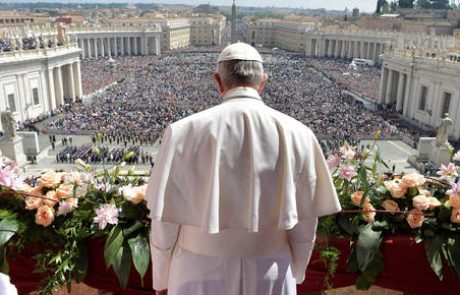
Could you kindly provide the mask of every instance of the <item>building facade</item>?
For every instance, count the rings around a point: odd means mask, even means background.
[[[460,116],[460,63],[451,59],[452,54],[427,52],[421,50],[413,49],[414,50],[385,52],[382,57],[382,68],[379,103],[395,109],[404,116],[418,123],[435,128],[439,126],[445,113],[448,113],[453,122],[450,132],[451,139],[458,140],[460,136],[460,125],[458,121]]]
[[[0,53],[0,110],[10,109],[16,121],[24,121],[28,119],[37,117],[41,114],[50,112],[60,106],[66,101],[74,101],[82,98],[82,91],[80,61],[80,50],[75,42],[56,47],[32,50],[17,51]]]

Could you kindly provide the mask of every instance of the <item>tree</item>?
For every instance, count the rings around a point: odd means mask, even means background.
[[[377,0],[377,3],[376,14],[380,14],[383,13],[383,9],[386,2],[386,0]]]
[[[399,8],[414,8],[414,0],[399,0]]]
[[[390,10],[393,14],[394,13],[398,11],[398,7],[399,7],[398,3],[396,0],[390,3]]]
[[[425,9],[449,9],[450,7],[450,5],[449,0],[417,0],[417,7]]]

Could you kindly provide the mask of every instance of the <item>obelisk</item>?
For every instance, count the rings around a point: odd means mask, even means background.
[[[232,10],[231,27],[231,43],[236,43],[237,39],[236,41],[236,5],[235,0],[233,0]]]

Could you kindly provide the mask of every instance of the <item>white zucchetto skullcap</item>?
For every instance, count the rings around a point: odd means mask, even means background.
[[[218,63],[223,61],[236,60],[257,61],[263,63],[263,59],[257,50],[253,47],[248,44],[242,42],[238,42],[230,45],[223,49],[223,51],[221,52],[217,61]]]

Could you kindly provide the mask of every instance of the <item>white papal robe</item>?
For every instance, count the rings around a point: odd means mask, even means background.
[[[238,87],[226,92],[222,104],[188,117],[169,126],[163,138],[160,150],[147,188],[147,198],[152,220],[151,245],[153,268],[153,283],[156,290],[168,289],[170,294],[226,294],[230,295],[251,294],[295,294],[295,283],[301,283],[304,279],[306,266],[312,250],[318,217],[335,213],[341,209],[327,165],[316,138],[310,129],[296,120],[265,105],[256,90],[246,87]]]

